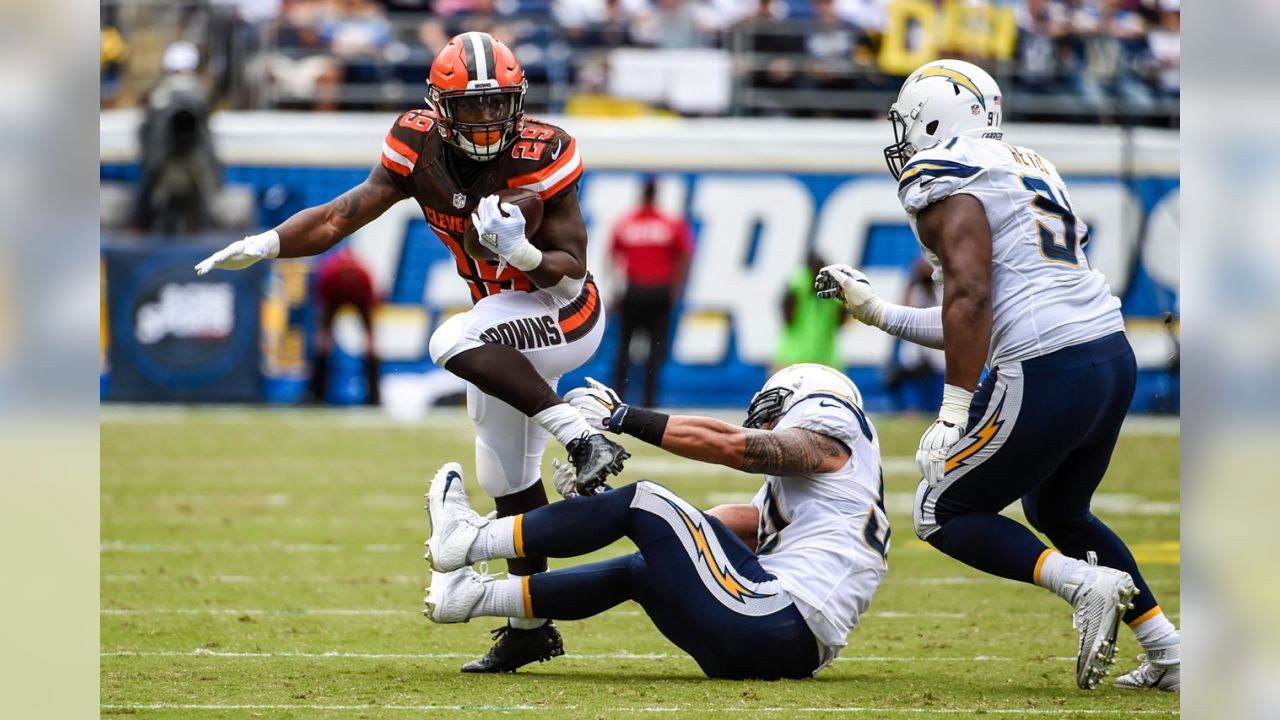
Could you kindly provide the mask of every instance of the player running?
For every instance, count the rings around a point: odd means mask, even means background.
[[[525,117],[522,104],[528,81],[510,48],[484,33],[470,32],[453,37],[434,59],[428,80],[427,108],[401,114],[383,141],[381,159],[365,181],[327,204],[303,210],[270,231],[234,243],[196,265],[201,275],[214,268],[243,269],[264,258],[320,255],[406,197],[420,205],[430,227],[452,253],[459,275],[468,283],[475,307],[444,322],[433,334],[428,348],[433,361],[468,382],[467,406],[476,426],[476,474],[481,487],[494,497],[499,516],[513,516],[548,503],[539,469],[549,434],[560,440],[579,476],[595,485],[620,470],[629,453],[588,424],[554,392],[559,378],[594,355],[604,331],[604,312],[596,286],[586,267],[586,231],[576,195],[583,164],[575,140],[561,128]],[[500,672],[563,654],[561,637],[552,623],[520,616],[495,632],[498,641],[487,655],[462,667],[465,672]],[[544,200],[544,215],[533,244],[526,237],[524,216],[516,205],[499,203],[492,193],[505,188],[527,188]],[[498,257],[492,260],[475,260],[463,247],[464,232],[474,222],[481,243]],[[524,577],[547,569],[545,558],[533,555],[510,561],[510,572]]]
[[[464,622],[473,617],[518,615],[570,619],[591,617],[630,599],[640,604],[662,634],[694,658],[709,678],[803,678],[818,672],[837,656],[886,573],[889,526],[883,507],[878,439],[862,411],[859,390],[841,373],[816,365],[795,365],[778,372],[753,399],[744,428],[706,417],[672,416],[623,404],[612,390],[599,384],[573,390],[566,396],[595,426],[631,435],[680,456],[767,476],[751,505],[722,506],[705,514],[657,483],[643,481],[593,496],[575,497],[521,515],[493,520],[480,516],[468,506],[460,466],[448,463],[435,475],[426,500],[431,523],[428,557],[434,569],[424,612],[436,623]],[[636,554],[524,578],[495,579],[468,567],[474,562],[533,554],[570,558],[595,551],[626,535],[640,548]],[[557,485],[565,495],[594,490],[565,467],[557,469]]]
[[[924,65],[909,76],[889,114],[897,142],[884,150],[910,223],[945,290],[941,307],[915,308],[893,305],[876,296],[863,274],[843,264],[822,269],[815,284],[822,297],[841,297],[854,318],[914,343],[946,350],[946,384],[939,416],[923,435],[916,457],[922,477],[913,516],[918,536],[952,557],[988,573],[1045,587],[1071,603],[1080,637],[1076,683],[1086,690],[1097,686],[1113,662],[1118,622],[1122,614],[1146,652],[1142,666],[1117,680],[1119,687],[1179,690],[1180,635],[1161,610],[1124,542],[1089,510],[1091,498],[1104,475],[1135,389],[1136,361],[1124,332],[1120,303],[1086,257],[1087,227],[1074,213],[1063,181],[1052,164],[1031,150],[1002,142],[1001,91],[988,73],[965,61],[941,60]],[[1047,535],[1059,551],[1047,548],[1028,528],[998,513],[1019,498],[1031,526]],[[978,383],[985,364],[991,371]]]

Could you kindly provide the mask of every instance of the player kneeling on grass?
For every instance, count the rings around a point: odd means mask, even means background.
[[[664,635],[689,654],[711,678],[801,678],[813,675],[836,657],[887,572],[888,520],[883,508],[878,439],[862,411],[858,388],[841,373],[816,365],[796,365],[778,372],[753,399],[744,428],[706,417],[667,415],[623,404],[612,390],[595,382],[565,396],[596,427],[631,435],[684,457],[766,475],[766,480],[750,505],[721,506],[705,513],[660,485],[646,480],[602,493],[599,483],[581,483],[568,466],[557,466],[556,485],[568,499],[513,517],[491,519],[478,515],[467,503],[460,465],[448,463],[434,477],[426,500],[431,522],[428,557],[434,570],[426,601],[426,616],[439,623],[465,622],[475,616],[520,616],[572,620],[597,615],[629,599],[638,602]],[[468,567],[474,562],[523,556],[574,557],[598,550],[625,536],[634,541],[640,552],[614,559],[520,578],[496,579]]]

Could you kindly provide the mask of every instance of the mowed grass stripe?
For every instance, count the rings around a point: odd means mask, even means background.
[[[157,657],[174,658],[278,659],[285,658],[333,660],[354,659],[383,660],[390,659],[416,660],[467,659],[474,657],[474,653],[453,652],[443,653],[368,653],[337,651],[315,652],[282,651],[264,652],[226,651],[198,648],[190,652],[172,651],[138,651],[122,650],[101,652],[99,657],[126,658],[134,657],[143,658]],[[958,657],[942,656],[840,655],[834,662],[1014,662],[1052,661],[1057,662],[1076,662],[1075,656],[1022,657],[979,655]],[[584,660],[693,661],[685,654],[613,652],[609,653],[573,653],[569,659]]]
[[[294,711],[303,710],[347,712],[368,711],[421,712],[494,712],[503,713],[528,711],[551,712],[570,712],[592,709],[575,705],[528,704],[512,705],[374,705],[342,704],[199,704],[177,703],[112,703],[99,706],[105,711],[198,710]],[[759,712],[780,712],[858,714],[874,714],[878,716],[889,714],[939,715],[986,714],[1029,716],[1116,715],[1115,710],[1095,709],[1006,708],[977,706],[964,708],[956,707],[887,708],[873,707],[810,707],[774,706],[751,708]],[[718,708],[700,704],[696,706],[654,706],[632,707],[606,706],[607,712],[634,714],[688,713],[711,714],[742,713],[742,708]],[[1179,711],[1138,708],[1125,711],[1126,715],[1178,716]]]

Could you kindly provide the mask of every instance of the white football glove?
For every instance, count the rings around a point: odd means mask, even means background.
[[[561,463],[558,459],[554,459],[552,464],[554,485],[561,496],[567,499],[578,496],[576,473],[572,465],[565,463]]]
[[[573,389],[564,396],[565,401],[578,411],[592,428],[603,430],[610,430],[610,421],[617,411],[625,405],[615,391],[592,378],[586,377],[587,386]]]
[[[276,258],[279,253],[279,236],[275,229],[261,234],[246,237],[225,247],[194,266],[198,275],[203,275],[213,269],[238,270],[246,268],[265,258]]]
[[[490,195],[481,199],[472,215],[472,220],[481,244],[500,258],[498,273],[502,272],[507,263],[525,272],[538,268],[542,260],[542,253],[528,241],[525,235],[526,221],[519,207],[511,203],[500,203],[497,195]]]
[[[944,478],[946,461],[952,449],[963,436],[968,419],[969,409],[973,393],[962,388],[948,384],[944,386],[943,400],[938,419],[932,423],[921,438],[916,455],[917,467],[930,488],[936,487]]]
[[[823,267],[816,276],[814,286],[818,296],[825,299],[840,298],[848,311],[854,318],[866,324],[879,327],[883,319],[885,302],[874,293],[866,274],[844,263]]]

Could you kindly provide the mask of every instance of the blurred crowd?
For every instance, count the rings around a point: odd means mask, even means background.
[[[988,67],[1021,102],[1012,107],[1033,119],[1108,121],[1117,113],[1145,123],[1176,124],[1180,58],[1180,0],[191,0],[173,3],[109,0],[102,5],[102,92],[104,107],[136,104],[163,48],[177,39],[195,42],[206,59],[203,71],[220,106],[249,108],[392,109],[417,102],[431,58],[450,36],[464,30],[486,30],[513,47],[531,77],[530,108],[540,112],[675,112],[684,114],[877,116],[910,67],[940,56],[962,57]],[[652,73],[653,66],[633,63],[646,52],[672,53],[689,72],[723,73],[730,88],[723,107],[683,108],[660,97],[628,97],[626,72]],[[725,62],[704,62],[707,53]]]

